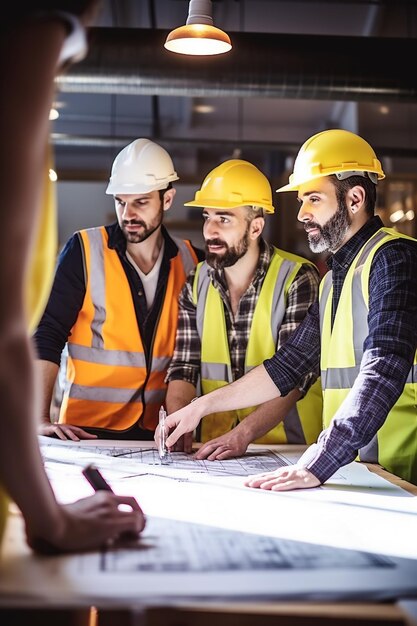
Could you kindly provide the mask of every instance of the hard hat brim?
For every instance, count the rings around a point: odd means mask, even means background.
[[[275,208],[271,205],[262,205],[258,203],[254,202],[248,202],[244,204],[246,205],[237,204],[225,201],[221,202],[213,202],[207,201],[203,204],[194,200],[184,203],[184,206],[189,206],[198,208],[223,209],[234,209],[238,208],[242,206],[252,206],[257,208],[262,209],[269,214],[274,214]]]
[[[291,191],[298,191],[299,185],[289,184],[288,184],[284,186],[277,189],[276,188],[276,193]]]
[[[168,182],[164,181],[160,184],[148,186],[141,185],[136,183],[128,184],[118,184],[110,182],[108,185],[105,193],[109,195],[128,194],[144,194],[165,189],[167,188],[169,183],[180,179],[178,176],[170,176]]]
[[[346,171],[348,174],[355,175],[355,172],[351,170],[344,170],[344,168],[339,168],[328,172],[319,176],[312,176],[300,181],[297,183],[290,183],[280,188],[276,189],[276,193],[291,191],[299,191],[300,186],[315,180],[337,174]],[[380,170],[375,169],[373,170],[365,167],[364,169],[358,169],[357,174],[362,176],[362,172],[366,172],[369,174],[375,174],[378,181],[385,178],[385,174]]]

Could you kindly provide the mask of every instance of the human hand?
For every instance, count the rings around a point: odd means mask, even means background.
[[[97,491],[94,495],[60,507],[60,518],[54,528],[44,535],[31,532],[30,528],[26,527],[27,540],[28,544],[34,551],[45,554],[97,549],[118,540],[124,532],[138,534],[144,529],[146,522],[145,517],[135,498],[126,496],[119,496],[107,491]],[[127,505],[131,510],[121,510],[120,505]]]
[[[79,427],[68,424],[49,423],[43,422],[38,427],[38,434],[46,436],[55,436],[62,440],[80,441],[82,439],[96,439],[98,435],[91,434]]]
[[[285,491],[299,489],[304,489],[316,487],[322,483],[309,471],[296,465],[286,467],[281,467],[274,471],[250,476],[244,482],[245,486],[267,490],[278,491]]]
[[[180,452],[191,453],[192,451],[193,437],[192,433],[186,433],[179,438],[171,449],[172,452]]]
[[[250,442],[243,434],[242,430],[237,427],[227,433],[203,444],[195,454],[194,458],[199,460],[202,459],[206,459],[211,461],[216,460],[222,460],[241,456],[245,453]]]
[[[166,439],[165,443],[167,448],[170,450],[174,450],[174,445],[185,433],[192,433],[200,421],[199,404],[201,400],[200,398],[195,401],[167,416],[165,420],[165,431],[170,434]],[[155,431],[154,439],[159,446],[161,434],[161,427],[158,425]]]

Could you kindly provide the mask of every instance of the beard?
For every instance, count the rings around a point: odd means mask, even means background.
[[[315,228],[319,230],[319,234],[314,235],[309,233],[307,235],[310,249],[315,253],[320,253],[326,251],[334,252],[340,247],[351,224],[351,219],[349,213],[348,208],[344,202],[338,202],[336,213],[322,226],[313,221],[305,222],[303,227],[307,230],[311,228]]]
[[[121,220],[120,227],[127,242],[132,243],[139,243],[144,241],[152,235],[161,225],[163,217],[163,210],[161,205],[161,209],[154,221],[147,225],[143,220],[138,219],[126,220]],[[137,232],[132,232],[128,231],[126,227],[128,225],[138,225],[142,227],[142,230]]]
[[[227,267],[233,266],[237,261],[245,255],[249,247],[249,226],[239,242],[234,246],[230,246],[225,242],[217,238],[206,240],[205,244],[206,262],[212,267],[217,270],[221,270]],[[221,254],[215,253],[210,253],[208,249],[208,245],[220,245],[225,248],[225,252]]]

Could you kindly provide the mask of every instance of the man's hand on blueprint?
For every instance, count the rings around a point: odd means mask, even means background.
[[[320,485],[320,481],[309,471],[296,465],[282,467],[272,472],[264,473],[250,476],[245,480],[244,484],[249,487],[275,491],[285,491],[297,489],[304,489],[316,487]]]
[[[244,455],[251,440],[244,432],[243,429],[238,426],[221,436],[214,439],[203,444],[195,454],[194,458],[199,460],[206,459],[211,461],[218,460],[223,460],[238,457]]]

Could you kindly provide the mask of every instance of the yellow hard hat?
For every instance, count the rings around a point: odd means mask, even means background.
[[[339,175],[342,179],[356,174],[363,175],[366,171],[375,183],[385,177],[381,164],[371,146],[361,137],[349,131],[338,129],[331,129],[315,134],[302,145],[295,160],[293,172],[289,178],[289,184],[277,189],[277,192],[292,191],[298,190],[301,185],[314,179],[334,174]]]
[[[270,184],[265,175],[254,165],[244,160],[232,159],[224,162],[215,168],[207,175],[202,184],[201,189],[196,192],[194,201],[186,202],[185,206],[225,209],[231,209],[247,205],[262,208],[268,213],[274,213],[274,208],[272,204],[272,192]]]

